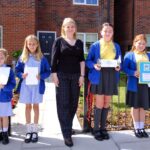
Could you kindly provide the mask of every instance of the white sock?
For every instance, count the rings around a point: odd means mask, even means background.
[[[134,122],[134,129],[140,129],[140,122]]]
[[[140,124],[140,129],[144,129],[144,122],[139,122]]]
[[[6,128],[3,128],[3,132],[7,132],[8,131],[8,127],[4,127]]]
[[[30,133],[32,132],[32,124],[26,124],[26,129],[27,131],[25,132]]]
[[[38,130],[38,124],[33,124],[32,127],[32,132],[36,132],[37,134]]]

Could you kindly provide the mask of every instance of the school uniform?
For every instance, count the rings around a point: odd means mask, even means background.
[[[41,103],[42,101],[43,95],[45,91],[45,84],[44,79],[46,79],[50,74],[50,67],[45,57],[41,57],[43,58],[39,61],[37,61],[35,57],[33,55],[29,55],[29,58],[27,62],[25,63],[24,63],[20,60],[18,61],[15,70],[16,68],[16,74],[20,79],[19,87],[18,88],[19,93],[20,91],[20,96],[19,100],[21,103],[30,104]],[[24,69],[26,66],[29,67],[37,67],[39,72],[40,72],[40,79],[37,85],[26,85],[26,80],[23,80],[22,75],[24,73]]]
[[[12,114],[12,109],[11,100],[13,96],[13,93],[12,92],[16,85],[16,82],[14,74],[11,68],[10,71],[9,78],[7,84],[3,87],[5,88],[0,89],[0,117],[2,117],[11,116]],[[3,67],[8,67],[5,65],[3,65]]]
[[[89,69],[89,73],[88,78],[92,85],[91,86],[91,91],[93,94],[106,95],[117,95],[118,93],[117,87],[119,79],[119,72],[114,70],[116,69],[114,68],[101,68],[101,70],[99,71],[94,68],[94,64],[96,64],[98,59],[119,59],[117,58],[121,57],[121,52],[120,47],[117,43],[113,43],[114,47],[113,52],[111,52],[110,54],[109,49],[106,49],[104,53],[102,52],[101,51],[102,46],[100,41],[97,41],[91,45],[89,53],[86,60],[86,64]],[[110,55],[112,54],[113,56]],[[112,48],[112,45],[111,46]]]
[[[149,97],[148,86],[147,84],[139,84],[139,82],[138,78],[134,76],[135,71],[138,70],[139,70],[138,63],[139,63],[141,58],[140,57],[144,56],[141,61],[149,61],[150,59],[150,55],[149,53],[139,54],[135,53],[137,52],[130,52],[126,54],[124,58],[123,67],[124,72],[128,75],[127,88],[126,103],[129,107],[140,108],[144,108],[145,110],[149,109],[150,105],[150,101]]]

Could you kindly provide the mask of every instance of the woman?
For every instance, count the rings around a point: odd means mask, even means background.
[[[53,45],[52,54],[52,77],[54,82],[56,86],[56,93],[57,109],[58,117],[64,139],[65,144],[70,147],[73,146],[73,142],[71,137],[72,133],[72,127],[73,119],[77,109],[79,96],[80,88],[83,84],[84,80],[84,74],[85,66],[84,57],[83,44],[81,40],[77,39],[76,40],[76,35],[77,29],[75,21],[71,18],[65,18],[62,25],[61,30],[61,37],[57,38]]]
[[[113,35],[113,29],[112,25],[108,23],[104,23],[100,32],[102,37],[99,41],[96,42],[91,45],[89,53],[86,60],[86,64],[89,69],[89,80],[91,84],[91,92],[95,95],[96,99],[94,111],[94,128],[93,133],[96,140],[110,139],[106,129],[106,121],[109,109],[109,105],[112,95],[117,95],[118,93],[117,88],[118,80],[118,76],[120,68],[119,64],[113,67],[112,66],[110,67],[108,66],[105,68],[102,67],[102,59],[112,61],[116,60],[116,64],[122,60],[120,60],[121,56],[120,46],[112,41]]]

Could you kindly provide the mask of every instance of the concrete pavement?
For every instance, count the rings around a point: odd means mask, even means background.
[[[69,148],[64,145],[63,139],[60,128],[59,123],[57,118],[55,94],[55,88],[53,84],[51,83],[46,83],[46,91],[44,95],[44,99],[42,104],[40,105],[39,134],[39,142],[37,143],[30,143],[28,144],[24,143],[25,132],[25,128],[24,105],[22,104],[18,104],[14,111],[14,115],[12,118],[12,135],[10,138],[10,144],[6,145],[2,145],[0,142],[0,150],[150,150],[150,138],[145,138],[139,139],[134,136],[133,131],[118,131],[110,132],[110,139],[108,140],[100,141],[96,141],[91,134],[79,134],[73,135],[73,139],[74,145],[73,147]],[[73,128],[81,131],[82,130],[79,123],[76,116],[75,116]],[[148,132],[150,136],[150,128]]]

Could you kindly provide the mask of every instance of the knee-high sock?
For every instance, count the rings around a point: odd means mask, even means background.
[[[102,109],[95,107],[94,110],[94,131],[100,130],[99,129],[100,121],[101,119],[101,115]]]
[[[101,119],[100,126],[101,124],[101,129],[105,129],[106,127],[106,122],[108,114],[109,108],[103,108],[102,110]]]

